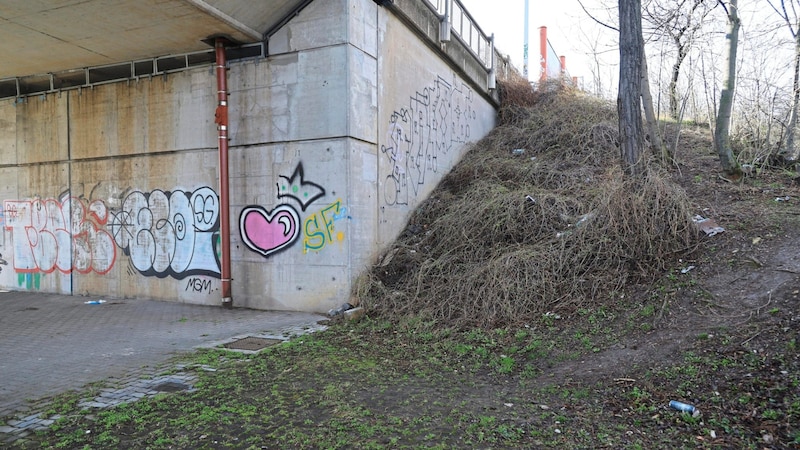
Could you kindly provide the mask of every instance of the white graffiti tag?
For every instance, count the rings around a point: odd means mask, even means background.
[[[192,275],[219,276],[220,271],[216,248],[219,226],[219,207],[217,194],[210,187],[202,187],[191,193],[178,190],[170,192],[155,190],[148,193],[136,192],[130,193],[123,202],[120,210],[113,213],[108,227],[116,243],[130,258],[135,269],[147,276],[182,278]]]

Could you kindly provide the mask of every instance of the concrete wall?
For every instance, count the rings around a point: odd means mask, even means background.
[[[232,64],[229,71],[231,208],[233,297],[235,305],[263,309],[325,311],[346,301],[353,280],[403,228],[409,215],[464,153],[468,143],[484,136],[494,125],[494,105],[428,42],[403,17],[368,0],[316,0],[269,39],[269,58]],[[214,122],[216,83],[212,68],[198,68],[183,72],[0,103],[0,288],[219,304],[219,216],[216,134]]]

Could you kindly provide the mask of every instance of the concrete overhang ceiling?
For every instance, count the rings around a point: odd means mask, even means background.
[[[0,0],[0,79],[4,78],[52,72],[211,49],[203,40],[214,35],[225,35],[240,43],[251,43],[263,40],[261,36],[306,2],[302,0]]]

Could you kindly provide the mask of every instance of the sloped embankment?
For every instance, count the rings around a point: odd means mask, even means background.
[[[612,104],[564,89],[536,96],[531,107],[507,106],[500,111],[501,124],[475,146],[412,216],[404,233],[357,285],[355,295],[371,314],[397,318],[408,315],[423,315],[443,325],[494,327],[533,321],[546,313],[565,314],[587,306],[612,303],[626,283],[657,274],[696,244],[697,232],[692,223],[691,205],[683,189],[672,182],[668,176],[653,166],[644,179],[632,180],[622,174],[618,163],[616,113]]]

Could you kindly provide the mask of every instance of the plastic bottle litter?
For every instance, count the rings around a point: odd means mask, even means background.
[[[93,301],[88,301],[84,302],[85,304],[90,305],[99,305],[107,302],[104,300],[91,300]]]
[[[699,416],[699,410],[695,406],[685,403],[673,400],[669,401],[669,406],[673,409],[693,415],[695,417]]]
[[[521,155],[525,153],[525,149],[519,148],[518,149],[514,149],[512,150],[512,154],[517,156]]]

